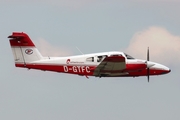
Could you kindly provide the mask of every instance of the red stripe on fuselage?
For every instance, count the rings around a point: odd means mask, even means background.
[[[130,71],[128,75],[122,75],[125,77],[134,77],[143,76],[147,76],[147,69],[143,69],[143,70],[131,72]],[[149,75],[160,75],[164,74],[169,73],[169,71],[157,69],[150,69],[150,71]]]
[[[53,65],[49,64],[15,64],[16,67],[21,67],[31,69],[37,69],[45,71],[48,71],[61,72],[73,74],[84,75],[92,76],[93,75],[93,71],[90,69],[93,69],[97,66],[84,66],[72,65],[74,66],[66,65],[57,65],[51,64]]]
[[[49,64],[25,64],[25,65],[22,63],[18,64],[15,64],[16,67],[19,67],[31,69],[36,69],[45,71],[49,71],[60,72],[74,74],[82,75],[93,76],[94,71],[96,67],[97,66],[92,66],[72,65],[65,65]],[[128,64],[129,68],[128,69],[112,71],[101,71],[101,72],[118,73],[127,73],[127,72],[130,74],[117,76],[122,77],[132,77],[143,76],[147,76],[147,69],[141,64]],[[169,71],[154,69],[150,69],[150,75],[159,75],[164,74],[169,72]],[[129,67],[132,66],[136,66],[135,65],[140,67],[136,69],[133,67]],[[129,69],[132,68],[134,69]],[[116,77],[115,75],[114,77]]]

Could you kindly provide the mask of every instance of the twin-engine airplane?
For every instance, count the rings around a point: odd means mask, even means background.
[[[66,73],[75,74],[82,76],[86,76],[88,79],[88,76],[103,77],[130,77],[147,76],[148,78],[148,83],[149,81],[149,76],[152,75],[159,75],[169,73],[171,70],[167,67],[163,65],[153,62],[149,61],[149,50],[148,48],[147,55],[147,60],[144,60],[136,59],[123,52],[106,52],[90,54],[81,55],[64,57],[43,57],[35,46],[33,42],[31,40],[28,35],[22,32],[14,32],[7,38],[10,38],[10,43],[14,57],[16,67],[19,67],[31,69],[37,69],[45,71],[50,71]]]

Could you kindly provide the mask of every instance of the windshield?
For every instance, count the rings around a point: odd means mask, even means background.
[[[129,55],[125,53],[124,53],[127,59],[135,59]]]

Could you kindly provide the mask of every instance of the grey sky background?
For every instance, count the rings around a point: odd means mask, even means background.
[[[29,0],[25,1],[19,0],[7,0],[9,1],[0,0],[0,46],[1,55],[0,64],[1,68],[0,83],[0,119],[3,120],[60,120],[121,120],[153,120],[180,120],[180,95],[179,66],[180,54],[180,22],[179,10],[180,2],[177,0],[137,0],[136,2],[132,0],[127,1],[111,0],[51,0],[39,1]],[[29,71],[25,69],[15,68],[12,54],[7,36],[14,31],[22,31],[27,33],[36,44],[43,55],[56,56],[76,55],[80,54],[75,47],[77,46],[84,53],[89,53],[109,51],[124,51],[137,58],[146,59],[146,50],[149,45],[150,49],[150,60],[164,64],[172,69],[172,73],[161,76],[155,76],[150,78],[149,84],[146,77],[130,78],[100,78],[90,77],[90,80],[84,77],[59,73],[45,72],[34,70]]]

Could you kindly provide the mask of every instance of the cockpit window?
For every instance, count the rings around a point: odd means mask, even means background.
[[[129,55],[125,53],[124,53],[127,59],[135,59]]]
[[[109,55],[112,56],[123,56],[120,54],[111,54],[113,55]]]
[[[101,56],[97,56],[97,62],[101,62],[103,59],[107,57],[107,55],[103,55]]]

